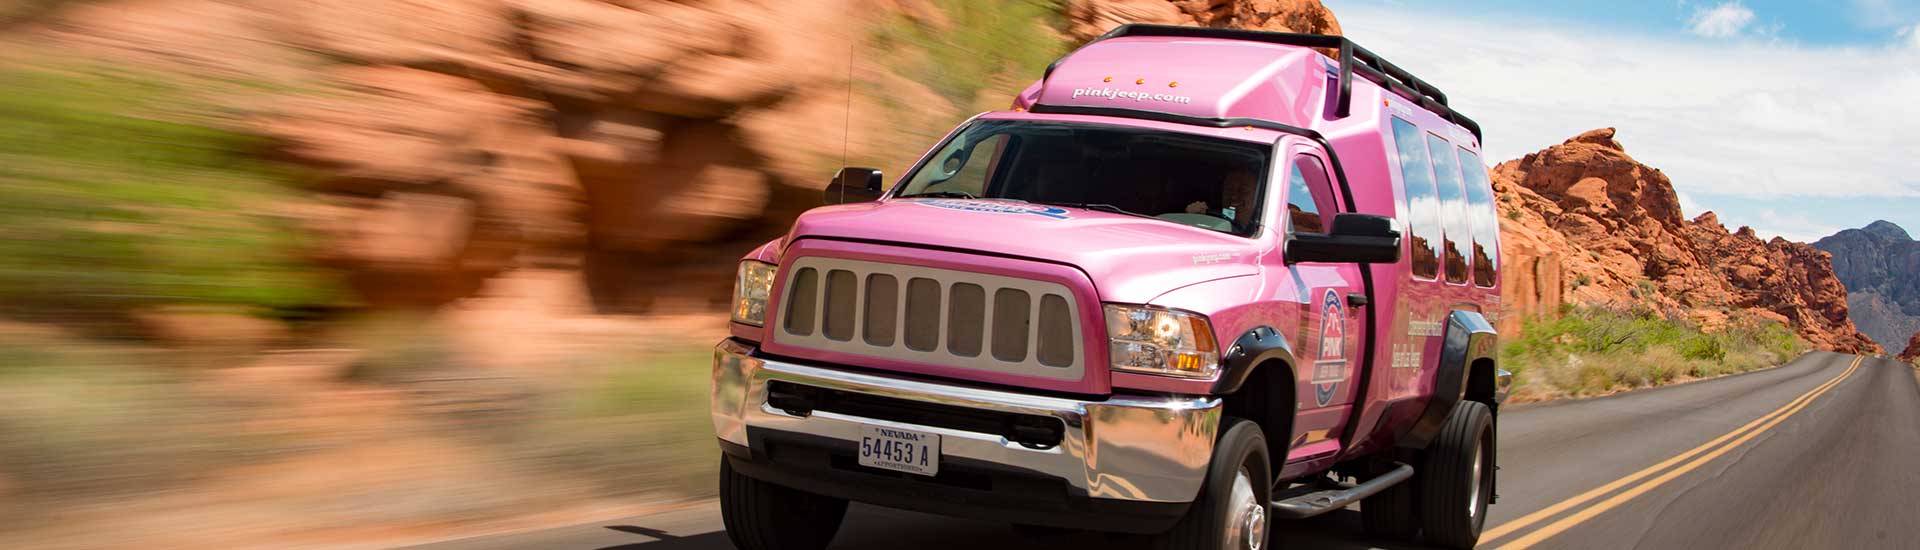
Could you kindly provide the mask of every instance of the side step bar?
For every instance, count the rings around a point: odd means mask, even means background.
[[[1351,485],[1331,483],[1318,486],[1307,486],[1296,489],[1310,491],[1276,500],[1270,508],[1276,517],[1288,519],[1301,519],[1315,516],[1343,508],[1351,504],[1409,479],[1414,475],[1414,469],[1405,463],[1397,463],[1394,469],[1357,485]]]

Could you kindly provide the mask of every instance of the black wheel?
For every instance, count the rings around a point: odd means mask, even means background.
[[[762,481],[735,472],[726,458],[722,457],[719,493],[724,526],[733,545],[742,550],[824,550],[833,539],[842,523],[847,507],[846,500],[817,495]]]
[[[1261,550],[1267,543],[1269,518],[1268,514],[1272,485],[1266,440],[1257,423],[1228,416],[1222,420],[1221,429],[1208,470],[1207,477],[1196,500],[1182,519],[1170,531],[1153,537],[1154,547],[1163,550]]]
[[[1415,513],[1415,485],[1418,479],[1409,479],[1363,500],[1361,510],[1361,517],[1364,530],[1371,537],[1398,542],[1412,541],[1418,533],[1420,526],[1418,518]]]
[[[1464,401],[1457,404],[1434,440],[1425,451],[1422,469],[1416,479],[1419,483],[1419,513],[1425,537],[1429,544],[1448,548],[1469,549],[1477,544],[1485,519],[1488,503],[1493,494],[1493,454],[1495,439],[1491,412],[1484,403]]]

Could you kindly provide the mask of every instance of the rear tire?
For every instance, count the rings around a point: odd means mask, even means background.
[[[1361,517],[1364,530],[1371,537],[1394,542],[1408,542],[1414,540],[1420,529],[1419,519],[1415,512],[1415,485],[1418,479],[1409,479],[1362,500]]]
[[[1267,543],[1272,483],[1266,442],[1260,427],[1255,422],[1225,416],[1204,483],[1197,498],[1183,518],[1169,531],[1154,537],[1152,546],[1159,550],[1263,550]]]
[[[1470,549],[1476,545],[1483,527],[1488,503],[1494,492],[1493,455],[1495,437],[1490,410],[1485,404],[1471,401],[1458,402],[1436,437],[1425,451],[1424,466],[1416,479],[1419,483],[1419,513],[1426,540],[1431,545],[1449,548]]]
[[[758,480],[734,471],[726,457],[722,457],[719,492],[723,521],[727,534],[733,545],[741,550],[824,550],[835,536],[843,521],[848,504],[846,500],[818,495]]]

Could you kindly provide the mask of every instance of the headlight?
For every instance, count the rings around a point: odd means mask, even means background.
[[[770,291],[777,271],[777,265],[752,260],[740,261],[733,297],[732,321],[757,326],[763,326],[765,321]]]
[[[1107,304],[1104,309],[1110,344],[1110,356],[1112,369],[1185,378],[1210,378],[1219,371],[1219,357],[1210,325],[1204,316],[1173,310],[1147,307]]]

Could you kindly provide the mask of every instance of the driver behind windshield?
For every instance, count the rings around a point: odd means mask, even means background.
[[[1206,201],[1195,201],[1185,206],[1185,213],[1212,215],[1233,221],[1237,227],[1245,227],[1254,222],[1253,216],[1255,209],[1250,206],[1257,190],[1258,176],[1253,172],[1241,167],[1235,167],[1222,180],[1222,188],[1223,205],[1216,210]]]
[[[912,173],[895,198],[1011,200],[1132,215],[1248,237],[1257,231],[1260,189],[1271,151],[1266,144],[1138,128],[1075,123],[983,120],[966,127]]]

